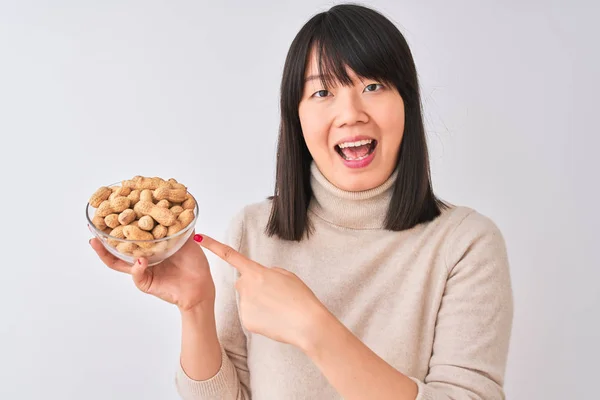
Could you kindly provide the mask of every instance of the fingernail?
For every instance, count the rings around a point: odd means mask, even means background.
[[[195,234],[193,239],[195,240],[193,241],[199,242],[197,243],[202,242],[203,238],[202,235],[198,234]]]
[[[93,239],[89,239],[89,243],[91,246],[91,240]]]
[[[137,264],[141,264],[141,260],[139,259],[137,259]]]

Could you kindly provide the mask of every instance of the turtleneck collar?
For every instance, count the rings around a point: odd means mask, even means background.
[[[383,229],[388,208],[397,174],[397,170],[381,185],[369,190],[357,192],[345,191],[332,184],[321,172],[313,161],[311,165],[311,186],[314,194],[308,209],[322,219],[337,226],[353,229]]]

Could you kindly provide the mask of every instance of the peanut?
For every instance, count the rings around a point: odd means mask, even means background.
[[[149,231],[153,230],[155,223],[154,224],[154,219],[150,216],[147,215],[142,217],[138,220],[138,227],[143,230],[145,231]]]
[[[148,177],[136,176],[132,180],[128,180],[122,181],[122,185],[128,187],[132,189],[144,190],[145,189],[155,190],[160,186],[165,184],[167,182],[160,178],[155,177],[149,178]]]
[[[164,199],[159,201],[155,204],[159,207],[164,208],[170,208],[171,206],[170,202],[168,200]]]
[[[134,250],[132,254],[135,258],[138,258],[143,257],[148,258],[154,255],[155,253],[151,248],[149,249],[145,249],[139,248],[135,250]]]
[[[140,197],[139,201],[144,201],[152,203],[154,203],[154,200],[152,195],[152,191],[148,189],[145,189],[140,192]],[[136,218],[139,219],[144,215],[137,211],[134,206],[134,210],[136,213]]]
[[[130,194],[127,196],[130,200],[131,202],[131,206],[135,205],[140,199],[141,191],[136,189],[134,190],[132,190]]]
[[[131,188],[120,186],[113,186],[112,188],[111,186],[112,192],[113,193],[109,196],[109,200],[111,200],[114,198],[118,197],[123,196],[127,197],[130,193],[131,192]]]
[[[132,189],[127,187],[119,186],[112,186],[111,188],[113,192],[113,193],[117,193],[120,196],[127,196],[131,193]]]
[[[123,226],[119,226],[115,228],[108,234],[112,237],[114,237],[118,239],[125,239],[125,236],[123,232]],[[120,242],[119,240],[111,239],[110,238],[106,241],[108,241],[109,245],[116,248]]]
[[[170,208],[171,212],[172,212],[177,216],[179,216],[184,210],[184,208],[180,206],[174,206]]]
[[[94,216],[92,220],[92,224],[99,230],[103,230],[107,228],[107,226],[103,218],[97,215],[95,216]]]
[[[183,209],[188,209],[192,210],[196,207],[196,203],[193,197],[188,193],[186,196],[186,198],[183,202],[182,205]]]
[[[151,202],[144,201],[140,200],[134,207],[134,211],[142,215],[150,215],[156,221],[162,225],[167,226],[167,227],[173,225],[177,221],[177,217],[168,209],[158,207]]]
[[[159,239],[163,238],[167,235],[168,229],[168,228],[164,226],[159,224],[160,225],[156,225],[152,231],[153,236],[155,239]]]
[[[97,211],[97,215],[101,217],[105,217],[111,214],[116,213],[120,213],[126,209],[130,207],[130,200],[126,197],[118,197],[111,200],[106,200],[101,203],[96,211]]]
[[[145,189],[141,191],[140,197],[140,201],[145,201],[152,202],[154,201],[153,192],[149,189]]]
[[[111,193],[111,189],[107,187],[100,187],[91,197],[89,200],[89,204],[94,208],[98,208],[102,202],[108,199]]]
[[[195,216],[194,211],[192,210],[185,210],[178,216],[178,220],[182,223],[184,227],[186,227],[194,220]]]
[[[162,186],[153,191],[153,195],[156,200],[161,200],[166,199],[171,202],[183,202],[186,198],[187,192],[183,189],[172,189],[168,187]]]
[[[155,254],[163,253],[164,252],[168,249],[168,245],[167,241],[162,241],[155,243],[155,244],[152,249],[153,250]]]
[[[118,218],[118,222],[122,225],[127,225],[131,223],[136,219],[136,215],[134,211],[132,209],[128,208],[119,214]]]
[[[131,179],[121,181],[121,185],[100,187],[90,198],[89,203],[96,210],[91,222],[104,235],[108,235],[104,241],[121,252],[130,255],[147,257],[165,252],[181,243],[182,238],[164,239],[169,235],[174,235],[188,227],[195,217],[194,211],[197,206],[195,200],[187,191],[187,187],[173,178],[166,180],[159,177],[146,177],[138,175]],[[121,242],[122,239],[141,242]]]
[[[110,236],[114,237],[118,239],[124,239],[126,238],[123,230],[124,228],[124,226],[119,226],[115,228],[110,232]]]
[[[176,189],[182,189],[187,191],[187,187],[184,185],[180,183],[175,179],[173,178],[171,178],[167,180],[170,184],[171,188]]]
[[[110,228],[114,229],[115,228],[120,225],[119,219],[119,215],[117,214],[109,214],[111,215],[106,216],[104,220],[106,225]]]
[[[123,231],[125,235],[128,240],[135,240],[142,241],[155,240],[151,233],[141,230],[140,228],[129,225],[124,227]],[[139,247],[147,249],[153,246],[153,242],[139,242],[136,243]]]
[[[179,232],[187,227],[193,220],[195,216],[193,210],[184,210],[178,217],[176,223],[168,227],[168,231],[167,233],[169,237]]]
[[[135,243],[129,242],[120,242],[116,245],[116,249],[120,252],[126,254],[133,255],[133,253],[138,247]]]

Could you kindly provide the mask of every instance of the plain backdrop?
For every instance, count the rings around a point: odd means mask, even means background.
[[[63,1],[1,0],[0,5],[0,226],[0,399],[177,399],[173,378],[179,355],[180,321],[175,307],[137,291],[129,276],[107,269],[89,248],[84,206],[95,188],[136,175],[174,177],[188,185],[201,204],[197,230],[219,238],[235,212],[248,203],[260,201],[272,193],[278,116],[278,92],[283,62],[293,37],[308,18],[334,4],[330,1]],[[504,233],[509,251],[515,298],[515,316],[505,388],[510,399],[557,399],[592,398],[600,359],[598,218],[599,78],[597,1],[386,1],[366,2],[391,18],[405,35],[413,51],[421,81],[435,190],[445,200],[472,207],[492,218]]]

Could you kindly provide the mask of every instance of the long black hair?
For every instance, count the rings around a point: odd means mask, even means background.
[[[420,93],[416,69],[412,55],[406,40],[393,23],[377,11],[360,5],[342,4],[313,16],[301,29],[292,42],[285,62],[280,90],[280,107],[281,117],[277,150],[275,186],[271,212],[266,231],[269,236],[276,235],[283,239],[300,241],[304,235],[309,233],[308,208],[312,194],[310,183],[310,167],[312,159],[303,137],[298,110],[304,89],[305,71],[311,50],[315,50],[324,85],[332,81],[348,86],[352,82],[346,71],[346,67],[352,69],[359,77],[378,80],[395,86],[404,101],[405,111],[405,128],[397,162],[398,172],[386,218],[385,228],[394,231],[409,229],[417,224],[432,220],[439,215],[445,204],[434,196],[431,181],[428,151],[422,115]]]

